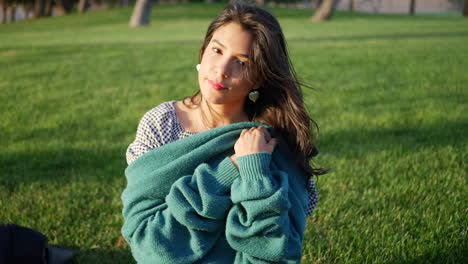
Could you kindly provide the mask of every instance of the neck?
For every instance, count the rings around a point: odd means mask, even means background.
[[[210,104],[202,99],[202,102],[200,104],[200,110],[201,118],[203,123],[208,129],[226,125],[236,123],[249,121],[247,114],[244,112],[242,104],[231,106],[233,105],[214,104]]]

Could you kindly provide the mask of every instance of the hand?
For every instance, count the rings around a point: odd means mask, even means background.
[[[263,152],[272,153],[277,143],[276,139],[271,137],[267,130],[263,125],[258,127],[253,127],[248,130],[244,129],[241,133],[239,138],[234,146],[235,154],[231,158],[234,164],[237,168],[236,158],[241,156]]]

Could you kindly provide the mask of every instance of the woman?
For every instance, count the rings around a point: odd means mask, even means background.
[[[147,112],[140,122],[136,139],[127,150],[128,167],[126,173],[128,184],[122,195],[125,222],[122,231],[135,259],[140,263],[296,263],[300,261],[306,214],[311,214],[316,202],[316,191],[311,176],[323,172],[310,166],[310,159],[317,153],[311,141],[311,124],[315,124],[305,110],[297,79],[290,63],[283,34],[278,22],[271,14],[259,8],[238,4],[230,4],[210,25],[201,48],[198,78],[200,90],[193,96],[178,102],[166,102]]]

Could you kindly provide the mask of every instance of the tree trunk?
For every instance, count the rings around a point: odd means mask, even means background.
[[[90,4],[89,0],[79,0],[78,6],[77,9],[79,13],[83,13],[85,12],[89,9],[90,5]]]
[[[413,15],[415,14],[415,10],[416,0],[410,0],[410,3],[409,12],[412,16]]]
[[[51,16],[52,14],[53,5],[52,0],[45,0],[45,4],[44,15],[47,16]]]
[[[73,6],[72,5],[70,1],[71,0],[55,0],[56,6],[58,8],[59,12],[60,15],[64,15],[70,12]]]
[[[15,22],[16,18],[15,19],[16,9],[16,4],[10,4],[12,5],[8,5],[6,9],[6,23],[10,23]]]
[[[350,0],[349,5],[349,10],[352,12],[356,11],[355,10],[355,1],[354,0]]]
[[[312,18],[312,21],[317,22],[325,20],[331,18],[331,17],[333,14],[335,2],[335,0],[324,0],[320,6],[318,10],[317,10]]]
[[[150,23],[151,10],[153,5],[153,0],[137,0],[137,1],[134,8],[130,22],[130,26],[132,27],[136,27],[143,26],[151,24]]]
[[[34,17],[34,5],[33,3],[29,3],[24,5],[26,16],[25,14],[26,19],[33,19]]]
[[[0,24],[5,24],[6,22],[6,1],[4,0],[0,0]]]
[[[54,15],[61,16],[63,16],[67,14],[67,12],[65,8],[62,4],[60,0],[57,0],[56,3],[55,12],[54,10]]]
[[[45,15],[45,0],[35,0],[35,4],[34,15],[35,18],[41,17]]]
[[[465,0],[464,3],[463,14],[464,16],[468,16],[468,0]]]

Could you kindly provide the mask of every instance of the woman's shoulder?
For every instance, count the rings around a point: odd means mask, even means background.
[[[181,129],[175,112],[174,103],[177,101],[171,101],[162,103],[146,112],[140,120],[137,131],[135,141],[128,146],[127,153],[127,159],[128,165],[140,156],[151,150],[176,140],[182,136]]]
[[[137,134],[143,135],[147,138],[151,138],[158,142],[159,146],[166,144],[179,139],[190,135],[191,134],[185,133],[178,118],[176,111],[175,105],[178,101],[168,101],[161,104],[153,108],[146,112],[140,122]]]
[[[139,123],[137,134],[137,138],[143,138],[143,137],[157,141],[160,145],[165,144],[170,141],[175,137],[177,137],[179,130],[179,122],[178,122],[174,106],[175,101],[169,101],[160,104],[146,112],[143,116]]]
[[[142,122],[144,123],[157,124],[171,122],[176,116],[175,112],[174,103],[177,101],[167,101],[169,102],[164,102],[154,107],[145,113],[140,123]]]

